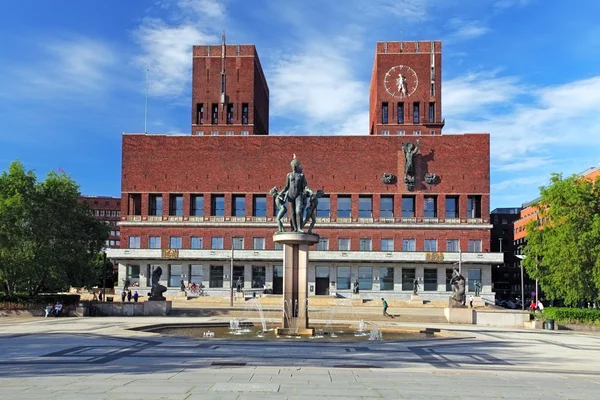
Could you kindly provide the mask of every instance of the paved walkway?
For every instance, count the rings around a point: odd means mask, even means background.
[[[517,330],[443,324],[387,323],[402,328],[436,328],[449,333],[445,338],[407,341],[325,342],[294,340],[271,342],[176,338],[126,329],[155,324],[225,321],[221,318],[127,318],[107,317],[103,318],[0,319],[0,399],[317,399],[366,399],[389,398],[426,399],[484,399],[488,398],[535,399],[598,399],[600,395],[600,336],[579,333]]]

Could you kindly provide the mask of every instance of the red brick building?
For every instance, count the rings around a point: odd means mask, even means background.
[[[80,202],[89,206],[92,211],[95,218],[101,220],[106,221],[111,227],[110,236],[105,245],[106,248],[117,248],[121,247],[120,240],[120,227],[118,224],[121,219],[121,198],[102,196],[80,196]]]
[[[423,299],[447,299],[450,289],[447,281],[454,265],[460,265],[472,291],[477,281],[481,284],[483,295],[493,302],[490,265],[503,262],[502,255],[490,253],[489,188],[489,134],[441,135],[441,42],[390,42],[378,43],[371,85],[371,135],[355,136],[268,136],[268,89],[254,46],[225,46],[226,58],[221,57],[223,46],[194,46],[192,136],[125,134],[123,138],[121,249],[112,249],[108,255],[119,262],[119,283],[125,278],[143,287],[150,284],[151,270],[161,265],[163,283],[175,293],[181,282],[202,282],[209,295],[225,295],[232,281],[242,278],[245,288],[261,290],[265,285],[281,292],[282,254],[271,238],[276,229],[274,200],[268,193],[273,186],[282,187],[294,153],[299,159],[311,190],[324,189],[326,196],[320,199],[315,230],[322,240],[310,253],[309,295],[350,295],[351,282],[359,281],[362,296],[377,298],[383,296],[401,298],[411,296],[414,278],[419,279]],[[420,149],[414,157],[414,187],[405,186],[403,144],[418,142]],[[404,120],[398,120],[397,111],[405,110]],[[208,106],[211,111],[208,122],[204,113]]]

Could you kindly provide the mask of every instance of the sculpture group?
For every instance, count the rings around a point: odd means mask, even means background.
[[[286,179],[286,184],[280,192],[277,187],[273,187],[269,193],[275,198],[275,202],[278,210],[276,218],[278,225],[278,231],[275,233],[285,232],[282,220],[288,210],[289,203],[291,232],[305,233],[303,229],[310,219],[308,233],[311,234],[316,222],[316,217],[318,202],[320,198],[324,195],[324,191],[320,189],[315,192],[309,188],[300,163],[294,154],[291,164],[292,172],[288,173]]]
[[[465,295],[465,278],[460,273],[457,268],[454,268],[450,282],[452,289],[453,294],[451,298],[456,302],[464,306],[466,298]]]

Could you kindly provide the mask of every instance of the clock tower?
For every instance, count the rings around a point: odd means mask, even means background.
[[[440,135],[444,124],[441,111],[441,41],[421,41],[419,42],[378,42],[375,57],[370,87],[370,114],[369,129],[371,135]]]

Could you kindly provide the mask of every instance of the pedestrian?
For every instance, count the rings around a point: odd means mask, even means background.
[[[541,312],[543,312],[544,307],[541,301],[539,300],[538,299],[537,305],[537,309]]]
[[[98,299],[97,295],[94,291],[93,294],[92,302],[93,301],[97,301]]]
[[[122,303],[123,302],[125,302],[126,295],[127,295],[124,289],[121,294]]]
[[[51,315],[53,311],[53,307],[51,303],[48,303],[48,304],[45,309],[45,318],[46,318],[50,315]]]
[[[473,295],[470,295],[469,298],[469,307],[472,308],[473,308],[473,302],[474,300]]]
[[[387,313],[388,305],[388,304],[384,298],[381,298],[382,302],[383,310],[383,316],[391,316]]]
[[[533,312],[536,308],[536,304],[534,299],[532,299],[530,304],[530,308]]]
[[[103,300],[103,293],[100,291],[98,295],[98,299],[101,303]]]
[[[127,294],[127,298],[128,302],[131,302],[132,296],[131,290],[128,290]]]
[[[138,303],[136,302],[138,302],[138,298],[139,296],[137,291],[135,291],[133,295],[134,302]]]

